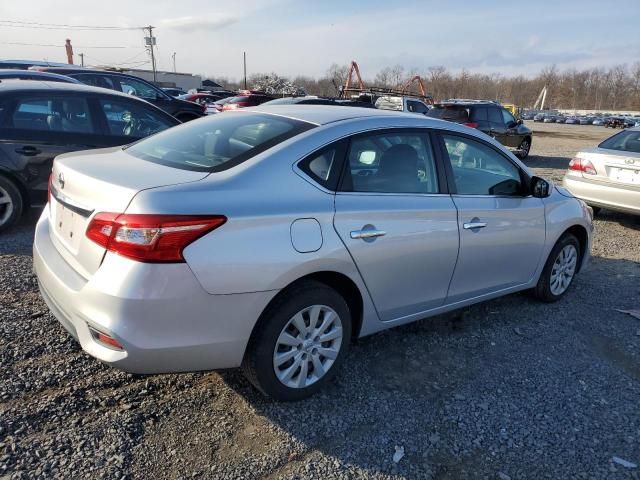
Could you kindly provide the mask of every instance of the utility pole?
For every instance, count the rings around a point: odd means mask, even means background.
[[[156,43],[156,39],[153,36],[153,26],[150,25],[142,30],[148,30],[149,36],[145,38],[145,43],[150,49],[152,65],[153,75],[153,80],[155,84],[157,80],[156,75],[156,67],[154,51],[154,47]]]
[[[247,83],[246,58],[246,52],[243,52],[243,56],[244,72],[244,88],[246,91],[247,87]]]
[[[84,67],[84,53],[79,53],[79,54],[81,61],[81,66]]]
[[[176,62],[175,58],[176,56],[176,52],[173,52],[172,56],[173,64],[173,70],[175,74],[176,72]]]

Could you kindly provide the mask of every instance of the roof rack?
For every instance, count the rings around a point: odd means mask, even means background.
[[[421,100],[428,104],[434,104],[432,96],[426,93],[422,79],[417,75],[413,77],[400,88],[372,87],[365,87],[364,83],[361,77],[358,65],[355,61],[352,61],[348,75],[344,85],[340,85],[338,98],[343,99],[351,99],[364,100],[373,103],[380,97],[384,96],[405,97],[413,97]],[[410,88],[413,83],[417,83],[421,93],[410,92]],[[358,87],[350,87],[354,72],[356,75],[358,83]]]
[[[473,99],[455,98],[443,100],[437,103],[444,104],[450,104],[465,103],[484,104],[491,103],[489,104],[501,105],[500,101],[494,100]]]

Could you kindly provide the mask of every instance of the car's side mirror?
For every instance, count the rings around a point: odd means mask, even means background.
[[[511,129],[517,126],[518,124],[517,122],[513,121],[509,121],[506,125],[507,128]]]
[[[550,194],[550,186],[549,182],[539,177],[535,176],[531,178],[530,187],[530,191],[533,197],[540,198],[547,198]]]
[[[517,121],[517,125],[521,125],[523,124],[523,120],[522,119],[518,119]]]

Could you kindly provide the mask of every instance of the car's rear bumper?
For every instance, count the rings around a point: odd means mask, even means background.
[[[211,295],[204,291],[187,264],[148,264],[135,262],[111,253],[107,254],[99,270],[87,281],[68,265],[50,240],[48,214],[46,208],[37,225],[33,249],[34,267],[43,297],[54,315],[69,333],[75,337],[86,352],[104,362],[133,373],[154,373],[232,368],[240,365],[252,330],[261,312],[277,292],[262,292],[231,295]],[[90,328],[114,337],[125,348],[121,350],[110,348],[94,339]]]
[[[567,174],[563,180],[563,186],[567,188],[572,194],[581,199],[591,206],[605,208],[613,210],[637,215],[640,214],[640,186],[636,187],[632,186],[621,186]]]

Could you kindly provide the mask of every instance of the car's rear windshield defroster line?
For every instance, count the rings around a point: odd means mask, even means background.
[[[258,113],[221,113],[209,118],[197,120],[165,131],[126,147],[127,152],[144,160],[179,169],[206,172],[217,172],[229,169],[261,153],[286,140],[317,126],[303,121],[278,116]]]

